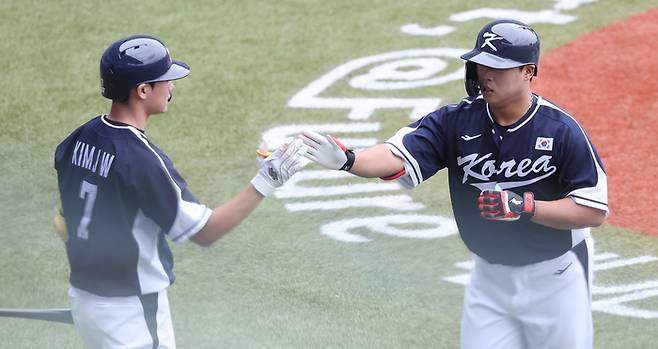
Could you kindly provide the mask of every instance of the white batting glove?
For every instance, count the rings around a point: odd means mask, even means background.
[[[328,169],[348,171],[353,165],[355,157],[353,151],[348,149],[337,139],[329,135],[324,136],[318,133],[311,131],[305,131],[298,136],[308,148],[305,156],[309,159]]]
[[[274,190],[282,185],[293,175],[303,167],[302,161],[307,149],[306,145],[299,138],[288,144],[285,144],[276,149],[268,158],[257,157],[258,172],[251,181],[254,188],[264,196],[270,195]]]

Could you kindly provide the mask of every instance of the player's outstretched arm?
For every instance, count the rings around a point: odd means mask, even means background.
[[[312,131],[306,131],[299,135],[299,139],[303,140],[304,144],[308,147],[306,157],[326,168],[337,170],[345,170],[356,175],[369,178],[380,177],[389,177],[399,173],[404,170],[404,164],[402,160],[393,154],[387,146],[383,144],[378,144],[360,151],[356,152],[346,148],[341,141],[336,138],[329,135],[322,135]]]
[[[283,145],[266,158],[257,158],[258,172],[249,185],[231,199],[213,210],[204,228],[190,239],[202,246],[209,246],[243,221],[257,206],[264,198],[272,193],[278,187],[282,185],[293,175],[303,167],[302,161],[306,151],[306,147],[301,140],[295,140],[289,144]]]

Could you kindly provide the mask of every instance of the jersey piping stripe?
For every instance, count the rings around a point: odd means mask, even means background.
[[[412,155],[407,155],[406,148],[404,152],[396,145],[392,143],[388,142],[384,142],[390,145],[397,149],[400,154],[405,158],[405,162],[412,164],[411,160],[409,157]],[[414,180],[418,186],[421,182],[421,176],[417,171],[416,167],[412,165],[412,166],[409,167],[413,170]]]
[[[578,122],[568,113],[555,105],[544,99],[541,99],[538,104],[544,105],[550,108],[555,109],[560,111],[569,117],[578,127],[584,137],[586,141],[592,157],[597,166],[597,171],[601,171],[604,173],[595,155],[594,154],[592,146],[584,130]]]
[[[160,261],[159,252],[157,246],[157,237],[153,240],[149,240],[147,235],[139,234],[143,231],[139,227],[138,223],[145,224],[156,224],[146,216],[138,214],[136,218],[132,233],[138,245],[139,254],[138,263],[138,279],[140,286],[141,292],[157,292],[167,287],[170,282],[169,278],[162,265]],[[182,200],[180,188],[176,185],[168,171],[162,159],[148,143],[148,141],[140,131],[131,126],[119,126],[113,125],[115,128],[126,129],[135,135],[156,157],[159,161],[161,166],[165,171],[173,187],[177,194],[179,205]],[[154,277],[151,272],[164,273],[163,277]],[[148,259],[149,250],[153,251],[155,255]],[[142,259],[147,259],[143,264]],[[175,222],[171,227],[175,227]],[[164,279],[168,282],[163,283]]]
[[[534,110],[528,118],[519,125],[518,126],[511,129],[509,129],[506,131],[510,133],[519,129],[531,120],[537,112],[539,108],[539,100],[536,105]]]
[[[588,201],[602,205],[606,206],[606,207],[608,206],[607,203],[591,199],[592,198],[588,198],[581,196],[572,194],[570,196],[584,200]]]
[[[598,169],[598,162],[594,153],[590,142],[585,132],[577,121],[568,113],[555,105],[544,99],[538,100],[538,104],[544,105],[548,107],[559,111],[563,113],[569,117],[578,127],[582,134],[584,136],[593,159],[597,165],[597,171]]]
[[[518,130],[519,129],[531,120],[537,112],[539,108],[539,102],[541,98],[542,97],[538,96],[537,104],[536,104],[535,108],[529,116],[522,123],[515,127],[507,130],[510,133]],[[495,123],[491,114],[488,103],[486,103],[486,108],[487,114],[492,123]]]
[[[191,226],[183,232],[175,236],[172,236],[171,238],[173,242],[178,243],[184,241],[185,238],[188,238],[203,228],[207,222],[212,212],[210,209],[206,208],[205,209],[200,219],[195,220],[196,224]],[[183,206],[192,204],[181,199],[180,203]]]
[[[481,94],[479,95],[472,101],[469,100],[469,98],[466,98],[462,99],[462,102],[464,102],[468,104],[472,104],[475,101],[479,99],[483,99],[483,97]]]
[[[607,209],[607,177],[599,162],[596,157],[592,146],[584,130],[581,126],[570,114],[548,101],[542,98],[538,102],[538,104],[557,110],[563,113],[571,119],[578,127],[588,146],[590,153],[591,158],[594,162],[596,168],[597,174],[597,182],[594,188],[600,187],[604,190],[597,190],[596,193],[602,193],[606,196],[602,197],[605,201],[598,201],[591,199],[587,199],[587,201],[593,202],[605,205]],[[568,195],[573,196],[576,196],[571,193],[587,188],[580,188],[573,191]],[[579,199],[584,199],[586,198],[578,196]]]
[[[105,119],[107,115],[102,115],[101,118],[104,124],[108,125],[110,127],[120,129],[125,129],[130,131],[137,136],[138,139],[156,156],[169,179],[178,196],[179,204],[183,204],[183,201],[180,189],[171,176],[159,154],[150,146],[145,135],[134,127],[130,126],[119,126],[111,124]],[[176,236],[170,236],[172,241],[176,242],[183,237],[190,235],[190,231],[196,230],[200,230],[207,220],[210,214],[206,210],[203,215],[196,220],[197,224],[191,226],[181,233]],[[174,222],[172,229],[177,225]],[[168,231],[166,235],[170,235]]]
[[[183,204],[181,190],[175,182],[168,171],[164,162],[157,152],[148,144],[147,140],[140,137],[138,137],[155,156],[156,156],[169,179],[178,196],[179,206],[181,205]],[[202,216],[195,220],[197,224],[191,226],[187,229],[181,233],[176,236],[170,236],[171,239],[176,242],[180,238],[190,234],[188,233],[199,226],[199,222],[204,221],[204,218],[209,216],[206,211]],[[133,128],[130,128],[132,132],[139,136],[140,132]],[[177,226],[175,221],[171,228],[172,230]],[[170,231],[166,233],[169,235]],[[179,207],[180,211],[181,207]]]
[[[495,121],[493,119],[489,109],[489,105],[487,102],[485,105],[486,107],[487,115],[490,120],[494,125],[495,123]]]
[[[405,168],[409,167],[409,168],[414,173],[414,177],[410,176],[410,180],[415,181],[414,187],[420,184],[423,180],[422,172],[419,165],[417,161],[408,151],[404,146],[403,140],[404,136],[410,133],[418,128],[426,116],[425,116],[417,121],[417,125],[413,128],[409,127],[404,127],[397,131],[395,135],[385,142],[394,147],[390,150],[394,152],[397,151],[405,158]]]
[[[136,216],[131,232],[137,244],[138,251],[139,256],[137,262],[137,276],[140,288],[140,292],[146,293],[157,292],[169,286],[170,282],[169,277],[162,264],[157,246],[157,236],[151,236],[142,232],[149,230],[148,225],[156,226],[157,224],[146,216],[139,210]],[[102,115],[101,119],[104,124],[112,128],[126,130],[134,134],[142,143],[147,143],[146,136],[132,126],[121,126],[112,124],[106,120],[106,115]]]
[[[143,137],[146,137],[143,133],[137,130],[132,126],[122,126],[113,124],[106,120],[107,116],[108,115],[104,114],[100,116],[102,122],[107,126],[118,129],[127,129],[132,131],[133,129],[138,132],[137,133]]]

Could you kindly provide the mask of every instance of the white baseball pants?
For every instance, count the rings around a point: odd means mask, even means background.
[[[176,347],[167,294],[166,290],[149,295],[125,297],[103,297],[72,287],[69,290],[69,295],[74,325],[86,348],[95,349],[175,349]]]
[[[589,237],[563,255],[554,259],[524,266],[509,266],[492,264],[475,255],[470,281],[466,289],[461,329],[461,349],[519,349],[523,348],[538,349],[555,349],[559,348],[580,349],[591,349],[593,345],[593,332],[590,288],[591,284],[593,244]]]

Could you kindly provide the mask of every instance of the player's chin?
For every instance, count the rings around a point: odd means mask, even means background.
[[[488,92],[485,94],[483,94],[483,99],[491,106],[495,107],[504,105],[504,99],[502,98],[494,92]]]
[[[163,103],[162,104],[160,113],[165,113],[168,109],[169,104],[172,98],[172,95],[169,95],[169,96],[165,102]]]

